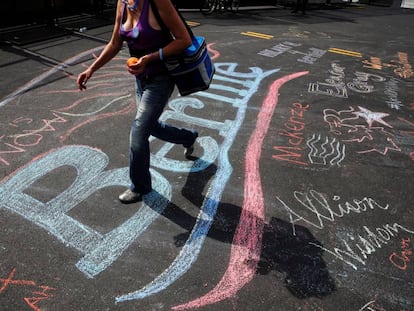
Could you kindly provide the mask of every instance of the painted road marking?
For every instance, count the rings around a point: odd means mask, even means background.
[[[331,48],[327,50],[330,51],[328,52],[335,53],[349,56],[358,57],[362,57],[362,54],[358,52],[347,50],[336,48]]]
[[[195,27],[200,25],[200,23],[198,22],[190,21],[186,21],[187,25],[191,27]]]
[[[274,36],[266,34],[253,32],[242,32],[241,34],[243,35],[255,37],[265,39],[272,39]]]

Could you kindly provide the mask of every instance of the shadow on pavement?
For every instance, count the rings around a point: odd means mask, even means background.
[[[336,288],[333,280],[322,257],[324,251],[315,245],[322,245],[311,233],[308,229],[302,226],[295,225],[295,234],[293,234],[292,224],[276,218],[272,218],[269,224],[265,224],[261,259],[259,266],[258,273],[263,274],[267,274],[274,270],[286,274],[285,281],[285,285],[292,294],[299,298],[305,298],[313,296],[320,298],[331,294]]]
[[[295,224],[295,232],[293,232],[292,224],[277,218],[272,218],[269,223],[260,224],[261,220],[257,221],[259,227],[263,227],[263,236],[260,259],[256,274],[268,274],[272,271],[276,271],[285,275],[285,286],[292,294],[298,298],[316,297],[320,298],[331,294],[337,289],[322,257],[324,251],[320,248],[321,244],[307,228]],[[239,223],[242,207],[226,203],[220,203],[212,225],[207,236],[218,241],[231,244]],[[204,171],[190,174],[185,185],[182,190],[182,194],[190,201],[197,206],[201,206],[205,198],[202,194],[207,183],[216,172],[217,167],[213,164]],[[188,231],[174,237],[175,247],[182,247],[189,237],[194,225],[196,218],[175,204],[171,202],[161,215]]]

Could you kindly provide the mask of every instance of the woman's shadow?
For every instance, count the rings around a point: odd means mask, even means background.
[[[322,257],[323,253],[321,242],[317,240],[307,228],[295,224],[294,229],[292,224],[277,218],[273,218],[268,222],[263,223],[263,236],[260,260],[258,264],[257,273],[262,274],[268,274],[274,271],[285,274],[284,282],[287,289],[298,298],[317,297],[321,298],[330,294],[336,289],[335,284]],[[219,202],[217,211],[207,237],[226,243],[232,243],[240,218],[241,208],[235,205]],[[203,194],[205,186],[209,183],[217,168],[213,163],[203,171],[195,173],[190,173],[182,191],[183,196],[196,206],[201,207],[205,198]],[[183,246],[187,240],[194,226],[196,219],[182,208],[170,202],[162,215],[183,228],[188,232],[174,236],[174,242],[177,247]]]

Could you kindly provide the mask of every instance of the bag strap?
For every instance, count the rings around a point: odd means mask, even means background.
[[[147,0],[149,1],[154,15],[161,27],[162,28],[169,31],[168,27],[166,26],[161,17],[158,11],[158,9],[156,5],[154,0]],[[192,39],[194,38],[194,35],[191,29],[186,22],[184,18],[178,9],[177,9],[174,4],[174,7],[177,13],[181,19],[185,26],[189,34]]]

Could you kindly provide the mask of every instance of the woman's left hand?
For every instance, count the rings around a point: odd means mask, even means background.
[[[134,75],[138,75],[142,74],[147,66],[152,60],[152,54],[149,54],[139,58],[138,62],[135,63],[131,65],[127,66],[128,72]]]

